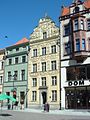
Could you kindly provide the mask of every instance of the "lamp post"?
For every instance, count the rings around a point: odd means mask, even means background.
[[[58,47],[59,51],[59,90],[60,88],[59,93],[60,98],[58,99],[60,99],[59,102],[59,110],[61,110],[61,49],[60,36],[60,29],[59,32],[59,37],[56,43]]]

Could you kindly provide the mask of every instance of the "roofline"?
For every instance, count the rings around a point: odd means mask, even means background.
[[[15,47],[20,46],[21,46],[30,42],[28,41],[23,43],[17,44],[15,44],[11,46],[5,48],[8,49]]]

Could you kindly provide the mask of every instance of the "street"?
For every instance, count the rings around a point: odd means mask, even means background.
[[[90,120],[90,116],[69,116],[71,115],[64,116],[66,115],[62,115],[56,114],[58,115],[54,114],[44,113],[45,112],[39,113],[30,112],[18,111],[5,110],[1,111],[0,112],[0,120]]]

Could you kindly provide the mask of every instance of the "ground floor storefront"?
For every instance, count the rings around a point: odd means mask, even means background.
[[[82,87],[69,87],[65,88],[65,108],[68,109],[90,109],[90,87],[89,86],[86,86]]]

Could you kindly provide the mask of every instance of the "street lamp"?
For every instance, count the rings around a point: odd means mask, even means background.
[[[59,33],[59,37],[56,43],[59,49],[59,86],[60,92],[59,90],[60,95],[59,93],[60,97],[60,102],[59,100],[60,104],[59,102],[60,106],[59,104],[59,110],[61,110],[61,49],[60,36],[60,30]]]

